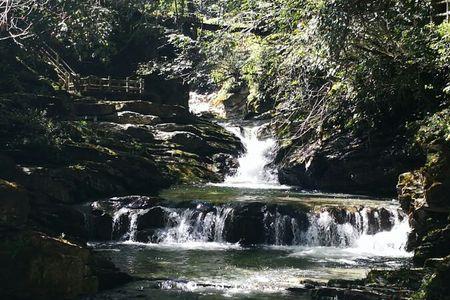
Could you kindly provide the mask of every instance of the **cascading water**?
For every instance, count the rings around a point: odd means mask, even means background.
[[[224,183],[218,185],[238,188],[259,189],[287,189],[288,187],[279,184],[276,172],[268,168],[268,164],[270,163],[274,153],[276,144],[276,140],[273,138],[260,139],[258,134],[262,126],[244,126],[242,127],[230,125],[224,125],[225,128],[239,137],[246,149],[245,154],[238,159],[239,167],[236,173],[233,175],[226,177]]]
[[[253,205],[256,209],[256,213],[249,215],[244,215],[253,207],[247,205],[233,206],[229,205],[211,206],[199,203],[196,208],[181,208],[159,207],[141,210],[136,210],[125,208],[120,209],[114,214],[113,229],[123,225],[119,220],[127,216],[128,222],[121,222],[127,224],[128,228],[120,239],[130,242],[149,242],[162,245],[181,245],[186,246],[195,244],[219,243],[233,245],[236,241],[235,236],[235,230],[242,233],[240,226],[253,226],[250,231],[245,231],[242,240],[255,241],[254,237],[248,237],[244,235],[260,235],[259,243],[276,246],[332,247],[384,256],[408,256],[404,249],[409,228],[407,218],[394,207],[372,209],[366,208],[344,210],[346,209],[324,208],[319,212],[303,212],[284,206]],[[148,228],[137,225],[141,218],[147,218],[152,209],[159,211],[162,222],[159,226],[155,226],[153,221]],[[144,232],[150,228],[152,232],[144,237],[139,232]],[[254,219],[253,223],[241,223],[247,219]],[[284,213],[279,211],[291,211],[294,213]]]
[[[268,168],[277,142],[271,138],[260,138],[261,126],[249,125],[223,124],[225,128],[240,138],[246,149],[245,154],[239,158],[239,167],[236,173],[226,177],[224,183],[192,187],[178,187],[163,196],[167,201],[142,206],[145,201],[132,205],[136,198],[128,199],[117,198],[103,210],[98,205],[95,216],[100,216],[100,228],[104,228],[104,214],[108,214],[111,219],[111,237],[117,241],[104,246],[115,263],[138,277],[163,278],[157,285],[152,281],[148,293],[152,298],[171,299],[186,295],[223,295],[240,299],[243,294],[252,298],[276,299],[285,298],[286,289],[299,286],[301,278],[321,281],[331,279],[362,279],[370,268],[393,268],[403,266],[409,262],[410,255],[405,250],[409,229],[408,217],[399,211],[398,203],[377,200],[361,199],[348,198],[343,195],[309,194],[279,185],[276,172]],[[213,96],[191,94],[191,111],[200,114],[221,115],[221,109],[210,105]],[[139,298],[146,284],[140,283],[128,289],[132,291],[139,290]],[[96,233],[95,236],[109,236]],[[121,290],[119,297],[125,297]]]

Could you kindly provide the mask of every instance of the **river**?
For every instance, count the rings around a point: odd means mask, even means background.
[[[115,227],[119,228],[124,215],[128,220],[129,225],[114,242],[101,243],[93,241],[91,245],[98,251],[109,257],[117,266],[140,279],[123,287],[98,294],[94,299],[131,299],[135,298],[160,299],[308,299],[308,296],[293,295],[288,289],[301,286],[304,279],[323,281],[331,279],[356,279],[364,277],[371,268],[391,269],[410,264],[411,255],[404,250],[409,230],[408,219],[400,210],[397,201],[342,194],[327,194],[280,185],[277,180],[276,172],[267,167],[271,161],[276,141],[272,138],[258,134],[261,125],[248,124],[241,126],[227,123],[223,126],[239,136],[246,148],[246,152],[239,160],[239,168],[236,173],[227,177],[223,183],[192,186],[179,186],[163,191],[160,196],[167,201],[158,206],[162,227],[151,231],[140,230],[143,221],[155,209],[120,209],[115,214]],[[142,235],[149,238],[143,242]]]

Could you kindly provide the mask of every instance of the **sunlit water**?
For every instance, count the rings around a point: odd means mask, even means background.
[[[268,165],[271,161],[275,152],[276,140],[273,138],[259,138],[258,136],[261,126],[248,126],[250,125],[238,126],[226,124],[223,126],[231,132],[238,136],[246,149],[245,153],[239,159],[239,168],[235,174],[226,177],[223,183],[217,184],[215,186],[229,187],[233,187],[249,189],[288,189],[288,186],[284,186],[279,184],[276,171],[268,168]]]
[[[235,175],[227,177],[223,184],[217,185],[175,187],[160,193],[170,203],[174,206],[164,206],[166,226],[154,234],[156,240],[148,243],[136,242],[136,219],[146,211],[117,210],[114,221],[118,220],[121,214],[129,214],[131,228],[121,241],[105,243],[92,243],[93,247],[111,259],[119,268],[141,279],[123,287],[96,295],[96,299],[131,299],[135,298],[158,299],[306,299],[309,297],[290,294],[288,288],[302,287],[302,280],[326,281],[330,279],[362,279],[371,268],[396,268],[410,264],[410,254],[404,250],[409,229],[407,217],[399,215],[397,202],[340,194],[327,194],[290,189],[278,183],[275,172],[267,168],[275,142],[271,139],[260,140],[257,133],[258,127],[227,127],[240,137],[248,151],[239,159],[240,167]],[[249,246],[226,242],[226,220],[232,217],[235,209],[234,203],[266,203],[270,205],[288,205],[307,212],[309,227],[302,229],[295,217],[266,211],[263,222],[268,238],[266,243]],[[370,234],[368,210],[362,207],[377,209],[382,207],[389,211],[393,224],[391,229]],[[347,215],[353,217],[353,223],[341,223],[320,207],[336,207],[350,207]],[[213,205],[215,210],[200,212],[193,208],[180,208],[179,204],[192,202]],[[282,238],[288,230],[291,237],[288,245]],[[375,222],[381,222],[378,215],[374,213]]]

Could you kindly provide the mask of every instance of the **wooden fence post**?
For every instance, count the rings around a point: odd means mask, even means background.
[[[144,81],[141,77],[139,80],[139,93],[142,94],[144,93]]]

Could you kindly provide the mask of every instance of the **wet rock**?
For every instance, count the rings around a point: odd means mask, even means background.
[[[265,240],[264,223],[263,221],[264,217],[263,210],[264,204],[258,203],[249,203],[247,204],[243,204],[235,207],[232,214],[228,216],[225,222],[226,226],[225,239],[227,242],[236,243],[238,242],[242,245],[249,245],[262,244]]]
[[[378,209],[379,218],[379,222],[380,230],[383,231],[390,231],[393,227],[395,224],[395,220],[393,220],[393,217],[391,213],[385,208],[382,208]],[[399,218],[400,218],[405,215],[401,212],[399,214]]]
[[[134,209],[145,209],[153,207],[157,205],[163,201],[164,200],[158,197],[140,196],[130,196],[128,197],[121,197],[120,199],[126,198],[132,201],[126,205],[127,208]]]
[[[95,211],[92,214],[90,224],[90,239],[97,241],[108,241],[112,239],[113,225],[113,218],[109,215],[103,212]]]
[[[403,269],[399,270],[373,270],[369,272],[367,278],[354,280],[332,279],[327,284],[311,281],[302,282],[303,287],[291,288],[287,290],[293,293],[307,295],[313,299],[317,300],[340,299],[344,300],[351,299],[365,299],[369,300],[388,299],[409,299],[420,286],[425,272],[421,269]]]
[[[219,171],[221,173],[229,175],[233,175],[237,170],[239,166],[239,164],[238,159],[234,156],[230,154],[223,153],[213,154],[212,159],[214,164]]]
[[[113,288],[127,283],[134,279],[128,274],[121,271],[115,266],[112,262],[98,254],[95,254],[90,257],[89,261],[89,265],[92,270],[92,273],[97,277],[98,285],[98,290],[104,290]]]
[[[161,207],[153,207],[148,210],[148,211],[144,213],[139,215],[137,219],[136,228],[138,230],[149,229],[162,228],[165,226],[166,220],[166,211]]]
[[[355,225],[353,218],[351,213],[349,213],[348,209],[340,207],[332,207],[326,209],[333,217],[337,224],[352,223],[350,224]]]
[[[216,208],[212,204],[204,202],[194,202],[195,206],[195,209],[203,213],[207,213],[216,211]]]
[[[307,210],[303,211],[288,205],[267,205],[263,210],[264,215],[265,243],[277,245],[292,245],[295,240],[294,232],[305,232],[308,228],[310,224],[308,219]]]
[[[136,231],[135,240],[142,243],[159,243],[160,241],[157,233],[159,229],[145,229],[143,230]]]
[[[112,237],[113,240],[117,240],[121,239],[127,235],[127,234],[130,230],[130,214],[129,212],[125,212],[116,217],[113,224]]]
[[[419,268],[415,269],[410,269],[388,270],[371,270],[364,281],[368,285],[374,285],[388,287],[400,287],[406,289],[410,291],[415,291],[420,288],[422,279],[426,272],[422,269]]]

